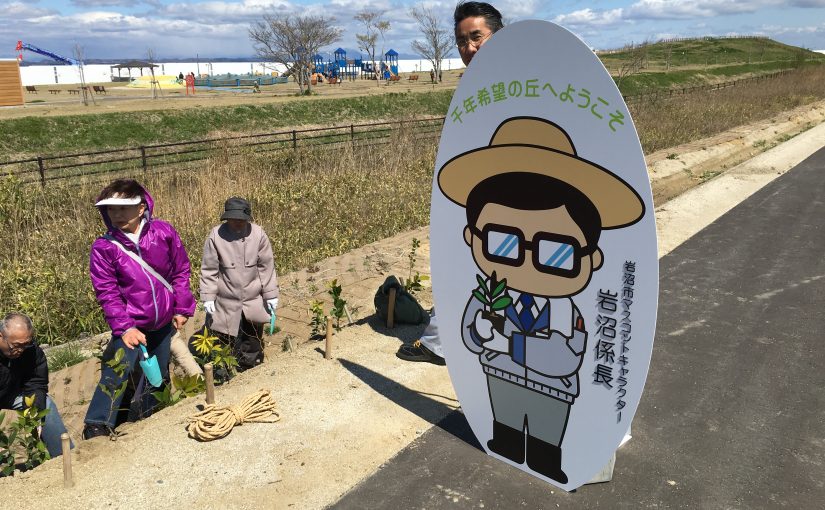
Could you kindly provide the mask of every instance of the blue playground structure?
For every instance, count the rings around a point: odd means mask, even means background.
[[[82,65],[82,62],[77,60],[61,56],[54,53],[23,42],[19,40],[17,41],[16,51],[20,52],[18,55],[18,60],[23,61],[22,51],[25,50],[40,54],[48,57],[65,64],[72,65]]]
[[[319,74],[328,78],[346,79],[353,80],[358,78],[365,79],[373,78],[376,74],[372,67],[372,63],[364,60],[360,55],[354,59],[347,59],[346,50],[339,48],[334,51],[333,60],[326,60],[322,54],[313,55],[313,74]],[[391,49],[384,54],[383,62],[376,64],[381,66],[381,76],[386,79],[398,75],[398,54],[395,50]]]
[[[398,75],[398,66],[399,54],[395,50],[391,49],[385,53],[384,66],[384,75],[385,79],[389,79],[390,75],[394,76]]]

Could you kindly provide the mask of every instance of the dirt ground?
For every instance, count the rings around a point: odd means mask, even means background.
[[[284,102],[294,99],[300,90],[293,80],[286,84],[263,86],[260,94],[222,90],[213,90],[203,87],[196,88],[196,94],[187,96],[183,88],[163,90],[157,99],[153,99],[150,89],[127,87],[125,82],[95,84],[105,86],[106,95],[94,94],[88,105],[83,104],[80,94],[70,95],[69,90],[78,90],[78,84],[37,86],[38,93],[25,93],[25,106],[0,108],[0,120],[36,116],[75,115],[153,110],[161,109],[168,110],[203,107],[246,105],[255,105]],[[314,94],[309,99],[343,98],[394,92],[420,92],[456,88],[461,70],[443,71],[443,81],[438,84],[431,84],[428,73],[402,73],[399,81],[391,82],[364,80],[345,81],[340,84],[321,83],[312,87]],[[418,75],[418,80],[408,80],[411,75]],[[49,90],[59,90],[59,93],[50,94]]]
[[[76,485],[71,489],[63,489],[61,459],[55,459],[30,472],[0,480],[0,490],[7,494],[26,494],[18,500],[17,508],[53,508],[71,506],[86,508],[164,507],[195,508],[321,508],[333,502],[458,405],[445,367],[400,361],[393,355],[400,344],[418,338],[422,326],[388,329],[373,316],[372,296],[387,274],[407,275],[406,262],[413,236],[421,240],[416,269],[429,274],[427,228],[402,233],[281,278],[283,297],[279,320],[283,331],[270,338],[265,365],[242,374],[217,390],[217,404],[235,404],[258,389],[270,390],[279,407],[281,420],[273,424],[244,423],[221,440],[202,444],[188,438],[184,429],[187,419],[205,399],[191,398],[146,420],[121,427],[125,435],[113,442],[105,438],[79,442],[73,454]],[[675,160],[659,153],[648,158],[654,188],[662,196],[679,196],[659,203],[656,213],[661,257],[742,200],[820,147],[825,139],[825,126],[800,112],[785,114],[767,127],[764,123],[666,152],[679,154]],[[332,359],[323,359],[324,341],[308,340],[308,300],[324,296],[325,283],[334,277],[343,282],[343,295],[354,311],[355,322],[333,337]],[[87,390],[70,395],[59,388],[77,377],[70,369],[52,375],[52,389],[77,439]],[[733,167],[735,159],[750,158],[752,150],[769,146],[812,124],[819,124],[743,164]],[[298,342],[294,352],[283,352],[280,345],[288,334]],[[754,147],[750,137],[763,140],[766,130],[775,134],[765,143]],[[702,164],[725,172],[710,180]],[[424,307],[431,305],[431,295],[425,291],[420,297]],[[86,383],[92,388],[96,382],[93,372]],[[821,102],[814,109],[825,110]]]

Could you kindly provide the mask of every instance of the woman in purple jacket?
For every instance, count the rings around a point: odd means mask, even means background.
[[[168,380],[168,365],[170,353],[170,341],[175,329],[180,329],[194,312],[195,302],[189,286],[190,262],[178,234],[169,223],[152,218],[153,200],[147,191],[134,180],[118,179],[102,190],[96,203],[108,232],[92,244],[90,260],[90,275],[97,299],[112,330],[112,338],[102,356],[101,384],[96,389],[85,418],[84,439],[110,434],[115,426],[124,391],[117,391],[132,372],[138,360],[143,358],[137,344],[143,344],[151,355],[156,355],[164,380]],[[140,401],[140,415],[147,415],[156,403],[143,379],[135,392]],[[120,348],[124,350],[125,373],[120,377],[106,362],[113,359]],[[103,392],[101,385],[109,390]]]

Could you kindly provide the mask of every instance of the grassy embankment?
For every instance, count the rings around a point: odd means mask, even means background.
[[[808,63],[825,63],[825,55],[762,38],[740,38],[734,39],[711,38],[646,44],[598,55],[604,64],[617,78],[624,95],[647,93],[663,88],[677,88],[731,80],[796,68]]]
[[[0,139],[0,154],[11,155],[51,154],[61,152],[80,152],[119,147],[200,139],[209,137],[218,131],[224,136],[234,133],[250,133],[273,132],[304,125],[325,126],[407,118],[413,114],[418,116],[443,115],[447,110],[453,91],[439,91],[424,93],[394,93],[339,99],[296,99],[291,102],[206,108],[195,108],[47,117],[29,117],[0,121],[0,129],[5,134]]]
[[[283,273],[410,228],[428,224],[429,198],[435,149],[433,142],[413,142],[403,133],[394,143],[369,149],[341,149],[333,159],[324,151],[290,152],[229,158],[217,153],[201,170],[150,176],[146,184],[158,200],[157,214],[177,226],[193,262],[193,285],[196,280],[203,238],[217,219],[222,202],[229,195],[248,196],[253,203],[258,222],[271,234],[279,271]],[[24,186],[10,179],[0,179],[0,238],[5,240],[0,256],[0,310],[21,310],[33,316],[41,340],[57,344],[86,333],[101,332],[106,328],[94,299],[87,275],[88,246],[100,232],[99,216],[90,205],[99,185],[66,187],[57,183],[48,187]],[[646,153],[705,137],[825,97],[825,66],[816,66],[782,78],[709,93],[699,93],[656,102],[630,105]],[[433,108],[449,100],[449,94],[417,97],[396,96],[397,101],[430,101]],[[213,122],[222,119],[221,114],[197,111]],[[354,105],[346,99],[341,109]]]

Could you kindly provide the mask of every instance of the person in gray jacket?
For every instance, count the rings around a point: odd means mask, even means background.
[[[275,314],[279,293],[272,249],[268,236],[259,225],[253,223],[251,205],[246,199],[233,197],[226,201],[221,219],[224,223],[213,228],[205,242],[202,260],[200,283],[200,297],[208,314],[207,327],[223,341],[229,344],[238,362],[238,369],[242,371],[255,366],[263,361],[263,323],[269,322],[271,314]]]

